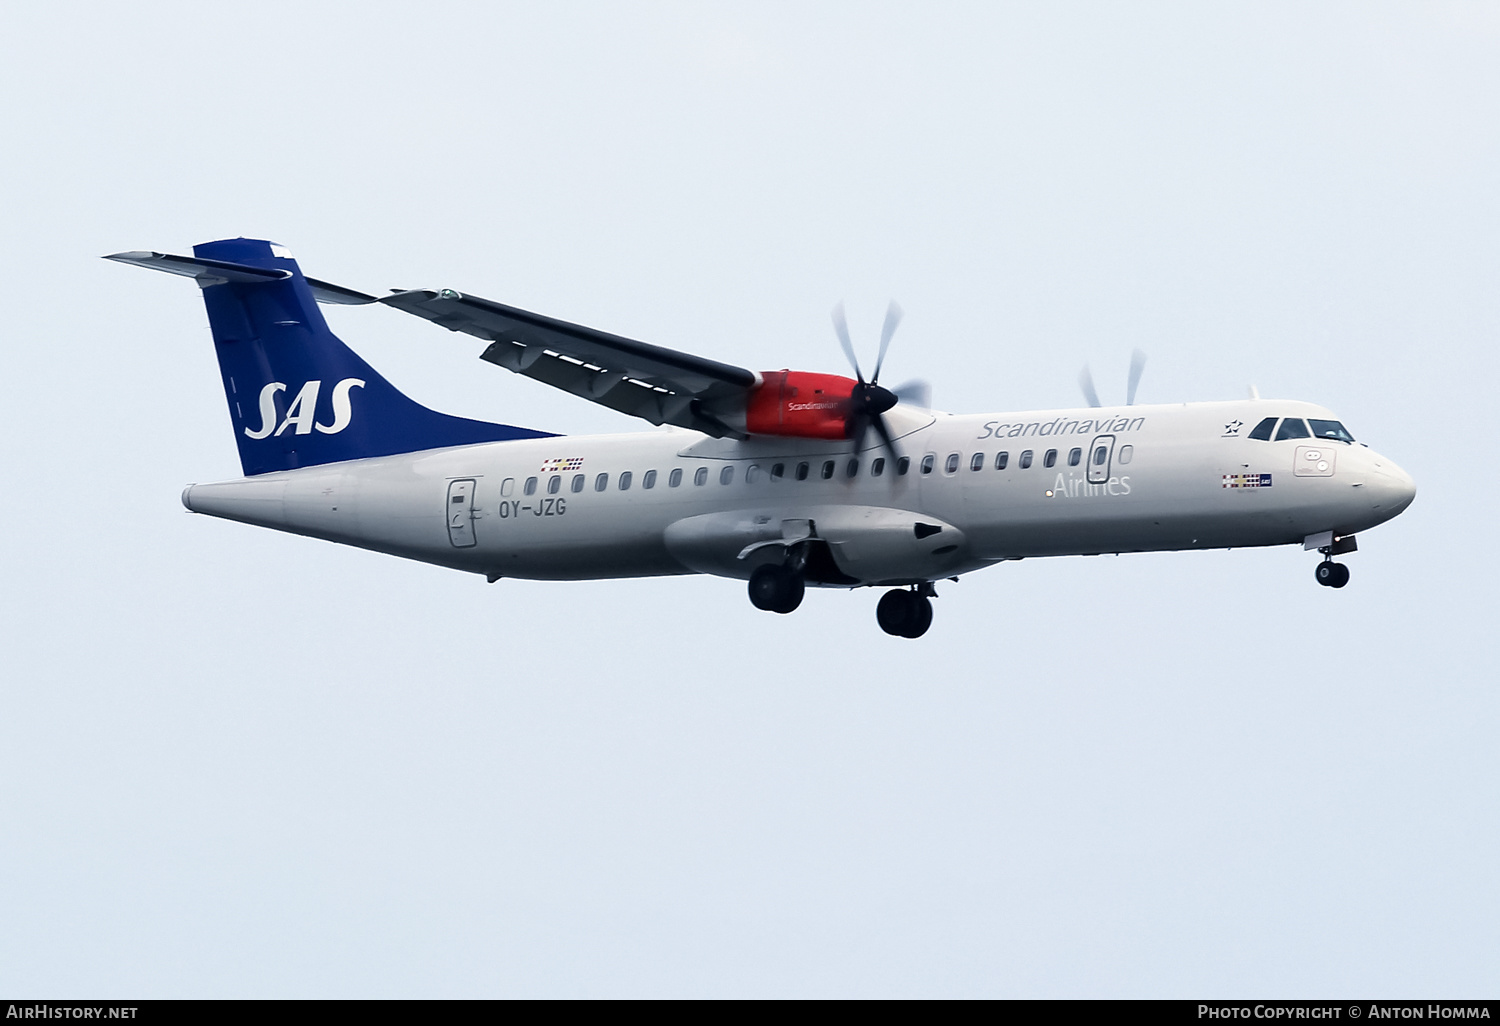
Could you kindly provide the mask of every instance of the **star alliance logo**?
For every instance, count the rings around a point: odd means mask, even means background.
[[[1243,422],[1238,419],[1236,419],[1225,425],[1223,437],[1237,437],[1241,428],[1243,427]]]

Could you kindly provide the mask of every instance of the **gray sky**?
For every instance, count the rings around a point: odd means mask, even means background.
[[[1500,985],[1493,513],[1500,494],[1483,459],[1500,361],[1500,8],[1492,4],[819,4],[207,5],[36,4],[9,11],[0,46],[4,268],[0,637],[0,992],[68,996],[938,995],[1044,996],[1483,995]],[[569,584],[502,583],[184,513],[181,486],[239,474],[201,303],[191,283],[99,261],[118,249],[175,250],[242,233],[288,244],[311,274],[358,288],[447,286],[749,367],[843,371],[827,312],[841,298],[867,352],[890,296],[906,307],[887,376],[930,378],[937,406],[961,412],[1072,405],[1087,360],[1106,402],[1121,400],[1131,348],[1149,351],[1143,403],[1277,395],[1321,402],[1418,480],[1417,503],[1362,541],[1345,591],[1316,587],[1311,556],[1291,549],[1024,561],[942,587],[935,628],[919,644],[885,637],[874,624],[875,591],[816,593],[790,618],[754,611],[739,583],[706,578]],[[482,345],[384,309],[337,309],[333,327],[409,395],[445,411],[572,433],[633,429],[633,422],[475,360]]]

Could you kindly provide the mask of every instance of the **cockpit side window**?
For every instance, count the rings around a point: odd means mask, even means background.
[[[1298,418],[1288,418],[1282,421],[1281,426],[1276,436],[1276,440],[1308,438],[1310,434],[1304,421]]]
[[[1252,431],[1248,434],[1248,438],[1256,440],[1270,440],[1278,418],[1274,417],[1267,417],[1258,423]]]
[[[1350,443],[1354,442],[1353,437],[1340,422],[1332,420],[1322,420],[1308,419],[1314,437],[1338,440]]]

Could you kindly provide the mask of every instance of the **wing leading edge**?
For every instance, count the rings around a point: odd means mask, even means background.
[[[744,411],[748,394],[761,383],[761,376],[753,371],[603,332],[453,291],[454,290],[403,290],[380,298],[379,302],[490,342],[481,359],[612,409],[657,424],[672,424],[719,437],[746,438]]]

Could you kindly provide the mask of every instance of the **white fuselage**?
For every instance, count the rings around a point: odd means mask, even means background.
[[[759,563],[780,558],[781,542],[809,537],[826,541],[834,565],[808,582],[845,585],[930,581],[1023,557],[1289,544],[1327,530],[1344,537],[1380,524],[1401,512],[1415,495],[1410,476],[1362,444],[1319,439],[1255,440],[1244,436],[1264,416],[1331,418],[1333,414],[1309,403],[1248,399],[1244,401],[958,416],[899,406],[887,415],[907,472],[878,446],[854,454],[851,443],[782,438],[716,439],[684,430],[507,441],[332,464],[186,488],[182,501],[191,510],[497,577],[572,580],[704,572],[745,579]]]

